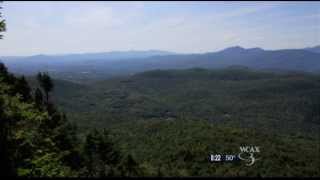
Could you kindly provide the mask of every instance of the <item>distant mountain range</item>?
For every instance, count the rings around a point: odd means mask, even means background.
[[[60,55],[45,55],[41,54],[32,56],[4,56],[0,57],[1,59],[8,60],[16,60],[21,59],[23,60],[27,58],[27,59],[32,60],[64,60],[62,61],[71,60],[84,60],[93,59],[98,60],[96,59],[112,60],[119,59],[138,58],[142,58],[154,56],[169,55],[176,54],[176,53],[165,51],[156,50],[138,51],[133,50],[131,51],[114,51],[108,52],[88,53],[70,54]]]
[[[98,53],[73,54],[61,55],[40,55],[25,57],[0,57],[3,62],[8,66],[11,71],[21,74],[33,74],[39,71],[47,71],[57,78],[80,81],[88,79],[103,79],[111,76],[124,75],[156,69],[183,69],[199,67],[202,68],[221,68],[231,66],[244,66],[255,69],[290,71],[320,72],[320,46],[311,47],[300,49],[266,50],[259,48],[250,48],[246,49],[239,46],[235,46],[216,52],[211,52],[199,54],[180,54],[172,52],[154,50],[144,51],[127,51],[123,52],[119,51],[112,52]]]

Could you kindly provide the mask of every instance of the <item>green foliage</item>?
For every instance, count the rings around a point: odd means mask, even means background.
[[[2,19],[2,14],[0,10],[0,33],[6,31],[6,24],[4,19]],[[1,33],[0,35],[0,39],[2,39],[3,35]],[[2,9],[1,5],[0,8],[1,9]],[[2,3],[1,1],[0,3]]]
[[[61,162],[62,157],[60,157],[64,154],[50,153],[45,153],[44,155],[40,155],[39,157],[36,156],[31,162],[31,164],[33,168],[31,170],[25,169],[19,169],[17,170],[21,173],[20,176],[24,176],[43,177],[70,177],[75,176],[75,175],[74,171],[73,173],[70,167],[63,165],[62,160]]]
[[[118,145],[121,147],[122,151],[134,154],[137,159],[137,163],[142,165],[146,170],[144,176],[227,176],[261,176],[265,177],[284,176],[319,176],[320,172],[318,168],[320,164],[319,143],[319,137],[310,138],[288,135],[281,136],[250,129],[228,127],[227,125],[212,123],[206,121],[196,120],[179,119],[174,121],[152,120],[145,120],[116,124],[110,127],[110,129]],[[249,167],[245,166],[245,162],[233,163],[210,163],[208,160],[209,154],[236,154],[240,153],[239,146],[248,145],[260,146],[261,153],[256,154],[256,158],[262,158],[253,165]]]
[[[13,165],[11,165],[16,174],[16,169],[21,166],[28,166],[25,160],[31,157],[37,146],[39,146],[42,142],[41,137],[38,130],[39,125],[49,117],[45,114],[34,109],[33,105],[21,101],[23,100],[20,95],[12,96],[2,93],[1,92],[0,98],[3,103],[3,107],[1,116],[0,120],[5,120],[1,122],[2,126],[5,126],[6,130],[5,136],[5,140],[7,155]],[[3,92],[4,89],[0,88]]]
[[[13,75],[6,71],[6,67],[3,65],[0,72],[0,131],[0,136],[1,150],[0,152],[1,168],[6,171],[1,176],[49,177],[92,176],[92,171],[86,173],[85,169],[90,169],[92,164],[99,164],[99,168],[93,165],[94,171],[101,167],[105,168],[108,167],[112,169],[106,170],[99,172],[98,176],[105,176],[114,175],[111,170],[116,169],[117,165],[120,161],[120,154],[113,146],[106,131],[101,134],[95,130],[93,135],[88,136],[87,141],[84,145],[84,154],[82,150],[81,140],[78,137],[77,126],[69,122],[65,114],[60,112],[53,103],[42,104],[42,91],[37,87],[34,99],[30,97],[30,88],[23,77],[19,78],[14,77]],[[44,87],[45,82],[42,89],[50,90]],[[53,84],[49,86],[53,87]]]
[[[95,177],[120,175],[122,173],[129,175],[134,171],[134,160],[130,157],[126,164],[127,169],[122,169],[120,174],[119,166],[121,161],[121,154],[114,146],[107,131],[100,132],[96,130],[89,134],[83,144],[78,137],[77,126],[69,122],[65,114],[60,112],[56,106],[52,103],[42,104],[42,94],[40,89],[36,88],[34,100],[30,96],[30,88],[24,78],[16,78],[6,71],[6,67],[2,65],[0,80],[0,115],[1,149],[0,154],[1,164],[1,168],[7,170],[1,176],[47,177],[71,177],[76,176]],[[46,88],[46,83],[42,83],[42,88],[47,91],[53,88]],[[41,75],[42,80],[47,80],[51,78],[42,78],[47,75]],[[13,77],[11,81],[7,81],[9,76]],[[53,87],[53,84],[49,86]]]

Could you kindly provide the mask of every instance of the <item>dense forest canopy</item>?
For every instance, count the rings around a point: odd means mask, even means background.
[[[117,92],[112,88],[119,88],[117,84],[130,83],[130,87],[123,87],[125,96],[120,94],[112,96],[114,102],[121,100],[120,108],[129,113],[135,108],[138,113],[130,114],[108,112],[102,119],[83,110],[68,111],[68,106],[62,104],[58,97],[78,93],[79,85],[70,86],[69,92],[65,91],[62,96],[60,87],[67,90],[68,81],[60,86],[61,81],[52,80],[57,83],[52,90],[53,97],[47,101],[44,94],[45,89],[39,78],[33,78],[31,88],[24,77],[16,77],[7,71],[5,66],[1,63],[1,127],[6,130],[2,132],[1,143],[5,143],[2,150],[3,165],[12,176],[50,177],[65,176],[95,177],[108,176],[282,176],[319,176],[319,139],[318,135],[319,129],[319,101],[312,101],[319,89],[319,77],[306,75],[279,75],[239,70],[235,80],[230,74],[230,70],[212,71],[197,69],[186,71],[157,71],[138,74],[130,79],[116,79],[106,87],[112,92]],[[169,92],[171,99],[177,98],[175,102],[161,105],[165,107],[176,102],[177,108],[180,102],[177,94],[173,94],[171,88],[190,86],[181,82],[186,82],[199,84],[202,80],[204,84],[211,84],[216,88],[215,93],[226,91],[224,85],[239,86],[237,97],[252,98],[262,101],[259,97],[250,97],[248,92],[267,93],[262,95],[266,97],[278,92],[293,102],[303,102],[312,108],[301,110],[302,119],[285,124],[290,118],[279,119],[275,122],[265,114],[256,110],[259,116],[253,116],[256,123],[249,121],[239,125],[233,119],[237,119],[241,122],[241,112],[234,118],[236,110],[230,111],[212,112],[214,116],[207,116],[209,112],[204,113],[200,109],[181,109],[181,112],[170,109],[163,111],[152,107],[155,102],[146,99],[160,97]],[[241,144],[253,144],[261,146],[263,161],[250,169],[241,164],[223,164],[219,166],[211,164],[208,160],[208,153],[236,153]],[[238,84],[254,83],[265,79],[271,82],[265,87],[257,84],[257,89],[241,89]],[[133,101],[142,101],[147,100],[145,107],[131,106],[129,99],[132,92],[138,98]],[[300,90],[302,94],[309,92],[310,98],[304,99],[292,99],[291,95],[298,95]],[[147,96],[142,99],[138,92],[133,91],[135,83],[143,88],[139,90]],[[189,104],[196,103],[201,96],[193,97],[189,94]],[[66,114],[62,113],[58,109],[66,109],[73,123],[68,120]],[[85,94],[99,93],[101,84],[96,86],[97,92],[89,90]],[[299,114],[295,115],[287,109],[289,115],[299,118]],[[75,104],[75,99],[68,97],[68,101]],[[204,92],[205,97],[215,99],[209,94]],[[285,108],[290,108],[292,104],[283,104]],[[60,102],[59,108],[52,101]],[[217,117],[213,120],[205,119],[208,117]],[[277,127],[267,123],[278,123]],[[165,79],[169,83],[159,83]],[[300,152],[308,152],[303,157]],[[146,107],[152,108],[143,113]],[[226,98],[224,94],[219,94],[222,98]],[[115,108],[111,103],[108,108]],[[196,93],[202,89],[194,89]],[[163,92],[156,92],[160,88]],[[269,92],[264,90],[269,87]],[[227,94],[231,95],[228,89]],[[258,90],[263,87],[263,91]],[[263,119],[265,124],[261,124]],[[250,126],[245,125],[250,122]],[[197,88],[202,86],[193,86]]]

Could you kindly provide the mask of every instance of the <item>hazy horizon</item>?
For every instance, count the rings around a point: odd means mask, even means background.
[[[157,50],[188,54],[193,53],[215,52],[233,46],[240,46],[246,48],[252,48],[257,47],[268,50],[285,49],[296,49],[315,46],[320,44],[319,34],[320,30],[320,2],[315,2],[3,2],[3,15],[7,24],[7,30],[2,41],[0,42],[1,56],[29,56],[41,54],[51,55],[66,54],[97,53],[96,52]]]
[[[117,53],[136,52],[142,52],[155,51],[159,51],[176,54],[179,55],[186,54],[196,54],[213,53],[225,50],[225,49],[237,47],[248,49],[259,48],[266,51],[287,50],[285,49],[302,49],[309,48],[320,47],[320,45],[317,45],[299,48],[289,48],[271,49],[266,49],[259,47],[251,47],[249,48],[241,46],[235,45],[233,46],[225,47],[221,49],[214,51],[209,51],[192,53],[180,53],[172,51],[168,51],[159,49],[155,49],[137,50],[133,49],[129,50],[119,50],[105,51],[87,52],[80,52],[76,53],[72,52],[67,53],[49,54],[42,53],[27,55],[4,55],[0,54],[0,57],[23,57],[42,56],[57,56],[76,55],[87,55],[91,54],[108,53]]]

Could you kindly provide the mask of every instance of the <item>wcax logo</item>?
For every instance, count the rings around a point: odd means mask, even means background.
[[[240,151],[242,151],[238,154],[238,158],[241,160],[245,161],[247,166],[251,166],[258,160],[260,159],[254,157],[255,152],[256,153],[260,153],[260,147],[258,146],[240,146]]]

